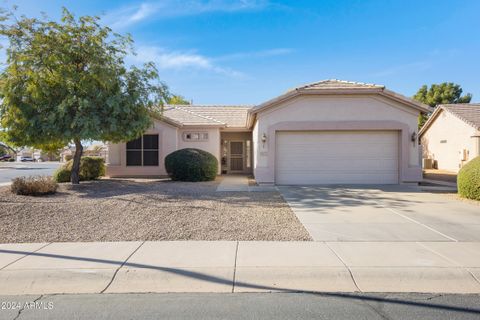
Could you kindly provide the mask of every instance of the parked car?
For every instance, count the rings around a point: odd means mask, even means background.
[[[32,157],[26,156],[22,156],[20,159],[21,162],[33,162],[36,160]]]
[[[0,161],[11,161],[12,157],[11,155],[2,155],[4,156],[0,156]]]

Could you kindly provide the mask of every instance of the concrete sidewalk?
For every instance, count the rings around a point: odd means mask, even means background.
[[[254,185],[249,185],[248,177],[245,175],[225,175],[221,177],[221,181],[217,188],[216,192],[274,192],[278,191],[276,187],[272,185],[260,185],[262,186]]]
[[[362,292],[418,292],[441,293],[480,293],[480,243],[476,242],[248,242],[223,241],[164,241],[160,242],[127,242],[4,244],[0,245],[0,295],[70,293],[199,292],[267,292],[271,291]]]

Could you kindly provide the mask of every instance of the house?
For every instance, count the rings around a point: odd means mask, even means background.
[[[420,181],[422,175],[417,137],[418,115],[429,111],[427,106],[386,89],[381,85],[335,80],[325,80],[292,89],[278,97],[256,106],[215,106],[171,105],[166,107],[162,117],[155,119],[153,127],[145,133],[143,137],[127,143],[109,144],[108,153],[107,175],[112,177],[139,176],[163,176],[167,174],[163,165],[165,156],[176,150],[184,148],[197,148],[205,150],[216,156],[220,163],[219,174],[253,174],[259,184],[394,184]]]
[[[437,107],[428,120],[421,129],[419,133],[423,151],[422,151],[425,164],[432,163],[435,168],[454,172],[458,172],[461,167],[470,160],[480,155],[480,104],[444,104]]]

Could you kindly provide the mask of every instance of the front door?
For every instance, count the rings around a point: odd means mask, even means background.
[[[230,141],[229,150],[229,166],[230,172],[243,172],[244,170],[244,141]]]

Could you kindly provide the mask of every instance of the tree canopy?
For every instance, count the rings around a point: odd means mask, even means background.
[[[38,148],[54,145],[66,145],[71,142],[75,142],[76,148],[72,173],[72,183],[78,183],[78,169],[83,148],[81,140],[96,140],[116,142],[125,141],[138,137],[151,125],[150,114],[159,110],[156,106],[163,105],[170,96],[166,85],[159,81],[157,71],[153,63],[148,63],[141,67],[126,67],[125,59],[128,54],[132,54],[132,38],[114,33],[110,28],[100,25],[99,17],[85,16],[77,18],[64,7],[61,21],[23,17],[17,18],[11,13],[4,14],[1,19],[0,35],[8,38],[7,63],[5,70],[0,74],[0,92],[3,98],[0,107],[0,125],[3,129],[2,136],[9,143],[19,146],[30,146]]]
[[[429,88],[427,85],[423,85],[412,98],[427,105],[434,108],[440,104],[463,103],[469,103],[473,96],[469,93],[462,95],[463,91],[460,85],[450,82],[446,82],[438,84],[432,84]],[[419,119],[419,127],[423,126],[423,125],[429,117],[426,115],[421,115]]]
[[[183,105],[187,105],[191,104],[190,101],[186,100],[183,96],[179,95],[173,95],[167,100],[168,104]]]

